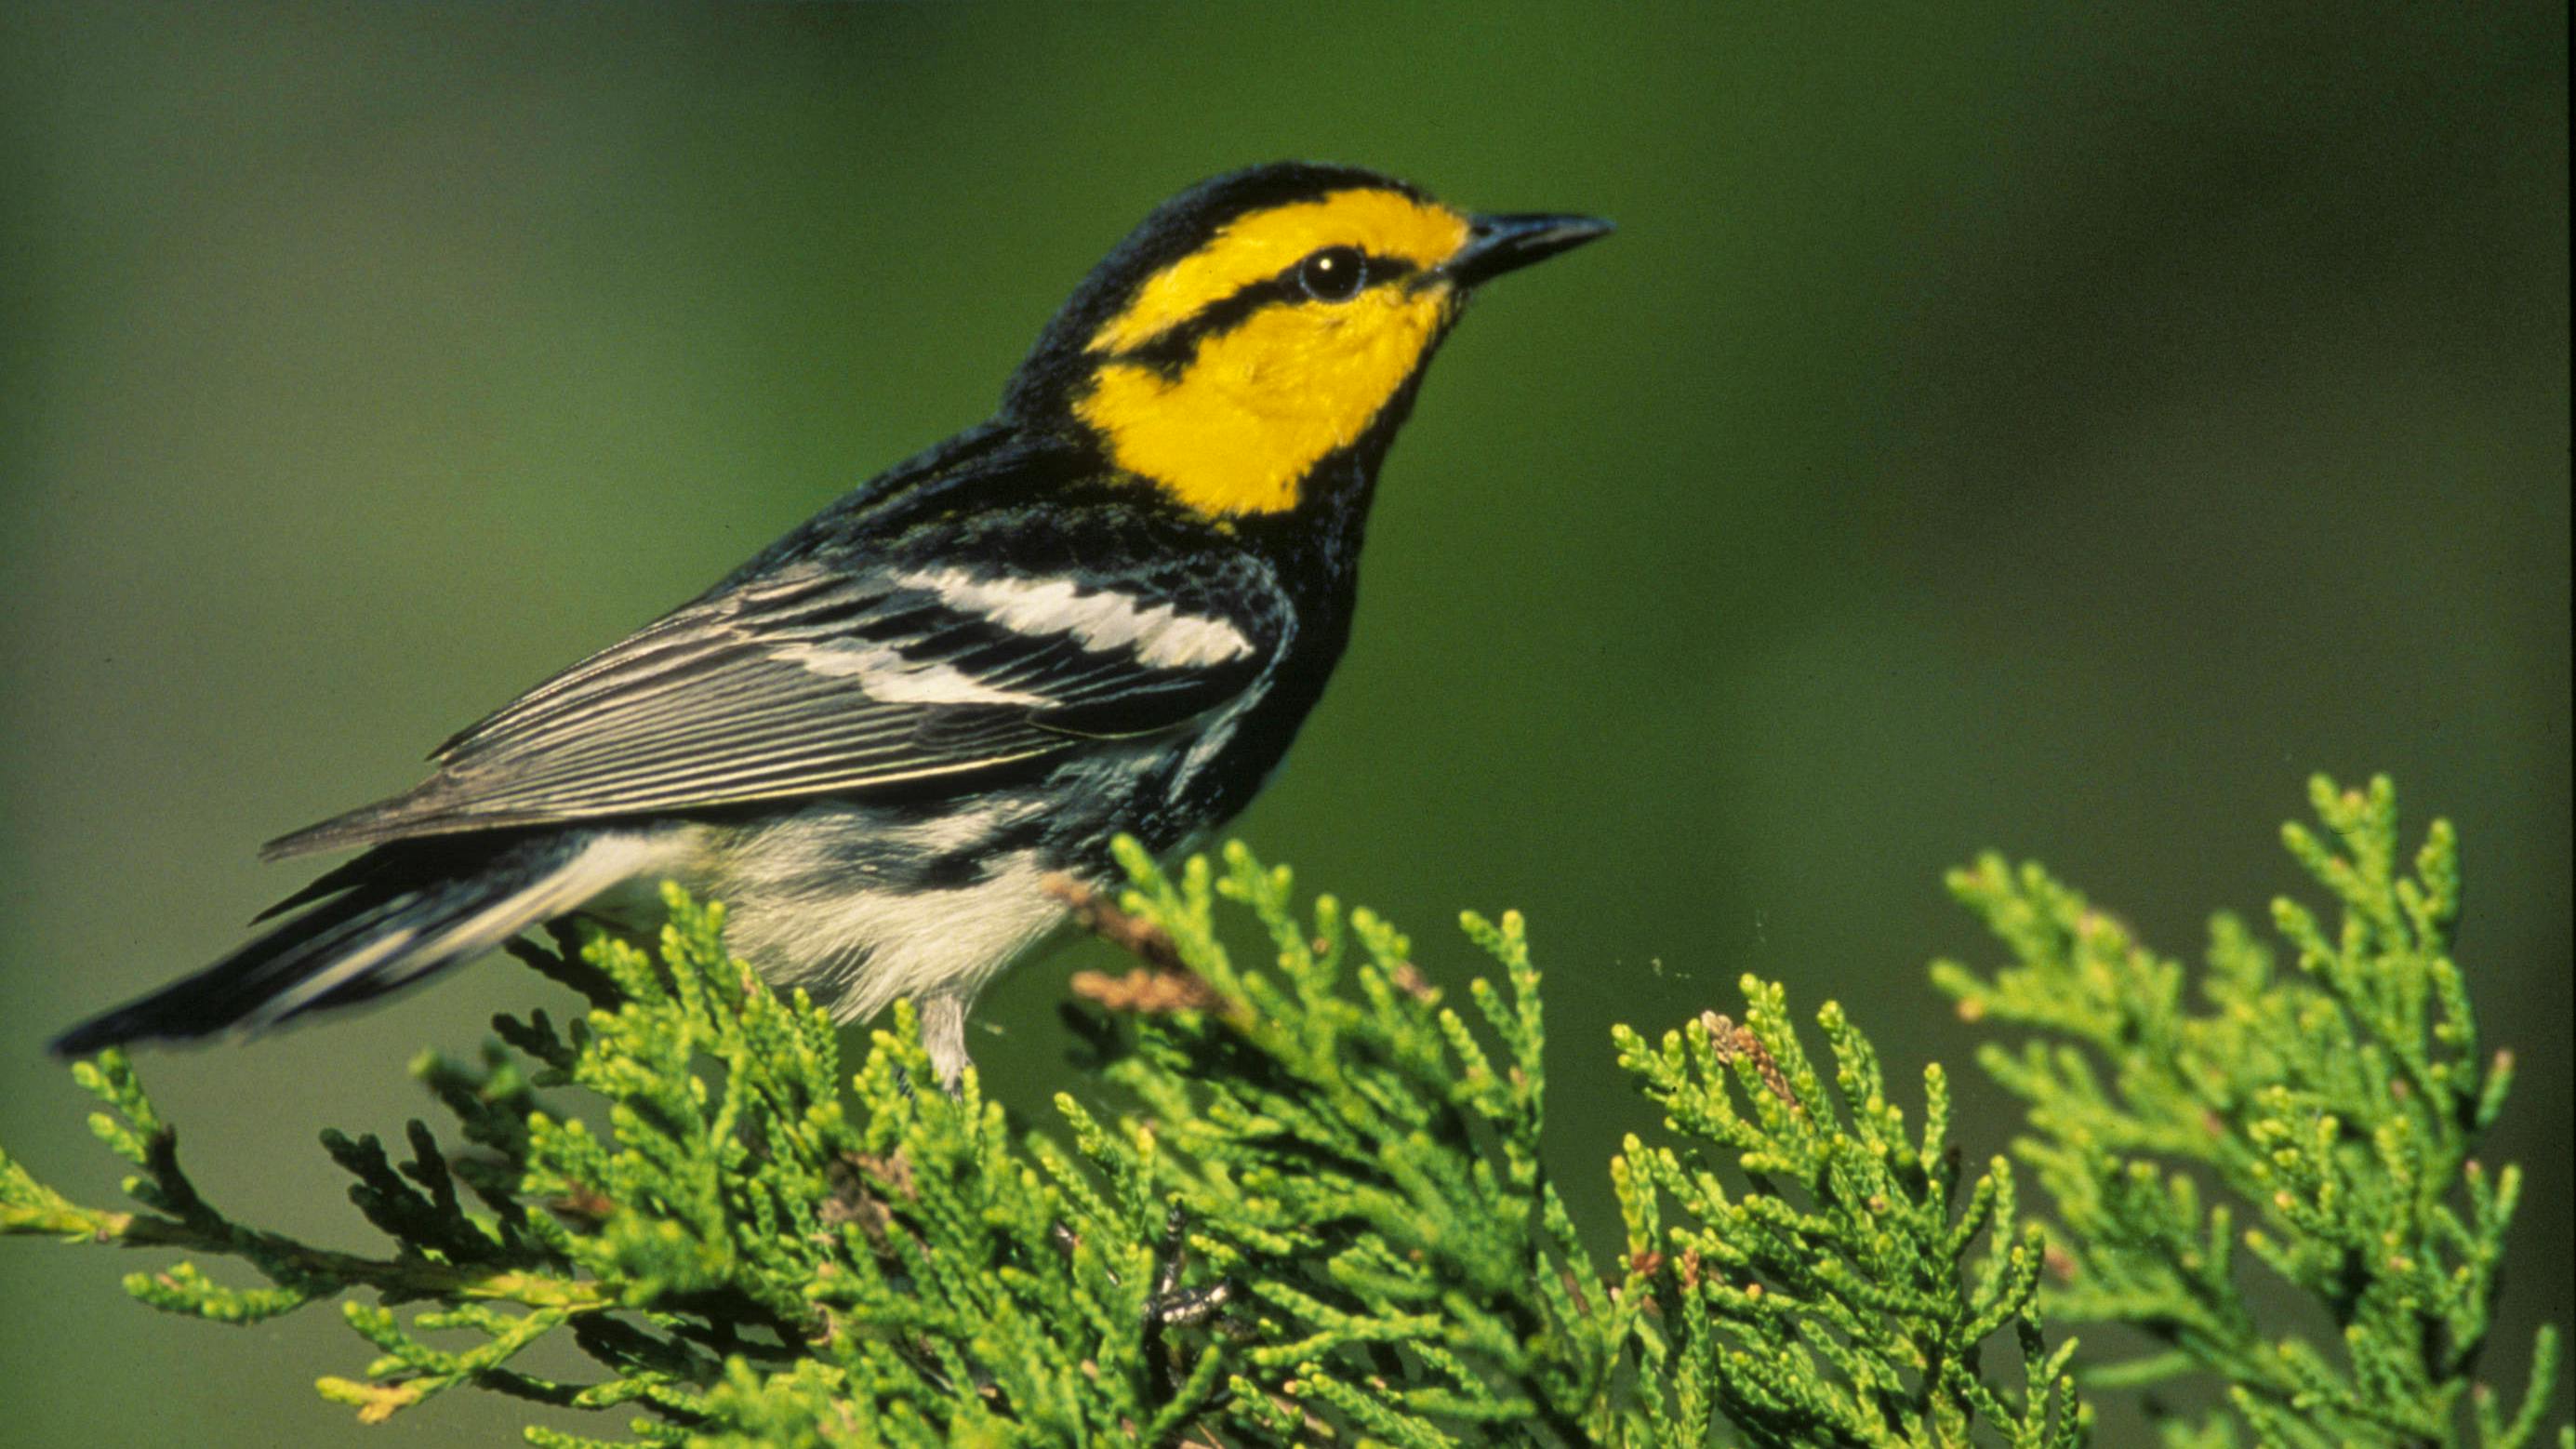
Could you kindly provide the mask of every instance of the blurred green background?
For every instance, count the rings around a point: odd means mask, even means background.
[[[2418,828],[2437,809],[2464,829],[2472,906],[2460,949],[2494,1032],[2527,1066],[2497,1152],[2532,1169],[2498,1372],[2570,1290],[2569,310],[2563,5],[1575,8],[12,6],[0,12],[0,871],[0,1143],[76,1194],[104,1200],[117,1177],[40,1042],[71,1019],[208,960],[306,870],[255,865],[258,841],[414,781],[420,750],[542,676],[688,596],[847,485],[986,413],[1022,350],[1077,277],[1159,198],[1210,172],[1287,155],[1363,162],[1475,207],[1600,211],[1617,238],[1495,289],[1449,347],[1384,478],[1355,648],[1291,762],[1239,832],[1303,875],[1411,924],[1425,965],[1454,981],[1473,961],[1445,924],[1461,906],[1526,908],[1549,972],[1559,1170],[1604,1232],[1608,1135],[1647,1118],[1611,1074],[1605,1032],[1731,1005],[1741,971],[1786,977],[1801,1010],[1841,997],[1896,1063],[1963,1062],[1974,1042],[1924,982],[1931,955],[1994,958],[1937,878],[1980,846],[2040,857],[2185,956],[2213,907],[2254,911],[2296,880],[2274,837],[2312,770],[2396,773]],[[0,1245],[0,1441],[275,1445],[358,1435],[308,1384],[366,1358],[327,1308],[245,1332],[180,1323],[130,1305],[114,1280],[157,1259]],[[211,1194],[243,1217],[362,1247],[316,1129],[394,1130],[426,1105],[401,1068],[423,1043],[468,1046],[535,981],[491,965],[332,1028],[145,1062]],[[1008,977],[971,1040],[997,1092],[1033,1113],[1068,1075],[1053,1011],[1079,942]],[[502,1442],[533,1410],[457,1394],[371,1441]],[[1989,1112],[1968,1145],[2002,1148],[2008,1123]]]

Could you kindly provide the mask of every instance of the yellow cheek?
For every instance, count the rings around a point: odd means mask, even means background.
[[[1107,440],[1114,462],[1149,479],[1198,512],[1217,517],[1283,511],[1297,505],[1301,479],[1321,458],[1356,441],[1412,374],[1439,330],[1449,299],[1445,288],[1373,291],[1348,303],[1272,307],[1205,343],[1177,380],[1135,363],[1107,363],[1075,411]]]

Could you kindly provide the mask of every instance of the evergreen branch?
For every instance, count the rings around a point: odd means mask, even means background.
[[[1746,976],[1742,1004],[1658,1035],[1616,1029],[1618,1063],[1664,1119],[1656,1138],[1628,1137],[1607,1164],[1621,1219],[1617,1259],[1600,1262],[1540,1155],[1548,1100],[1540,969],[1519,916],[1461,920],[1494,971],[1453,994],[1433,986],[1403,932],[1325,896],[1300,907],[1288,876],[1237,847],[1166,873],[1131,848],[1120,900],[1066,889],[1079,921],[1139,959],[1135,971],[1077,976],[1070,1015],[1101,1064],[1039,1129],[1014,1126],[973,1075],[943,1091],[902,1004],[850,1074],[826,1014],[771,992],[722,948],[723,909],[668,890],[659,938],[569,937],[517,953],[590,1003],[578,1019],[501,1018],[479,1052],[412,1064],[452,1128],[322,1140],[388,1256],[330,1252],[234,1222],[181,1169],[177,1138],[120,1052],[77,1066],[102,1143],[132,1165],[127,1211],[80,1206],[0,1155],[0,1233],[242,1259],[264,1285],[221,1286],[186,1260],[126,1283],[155,1308],[241,1324],[334,1298],[371,1360],[317,1387],[373,1424],[466,1385],[563,1408],[635,1413],[628,1444],[979,1443],[2076,1446],[2089,1431],[2092,1396],[2206,1377],[2228,1389],[2226,1410],[2161,1426],[2170,1449],[2390,1444],[2525,1449],[2544,1434],[2559,1339],[2543,1333],[2518,1403],[2474,1385],[2523,1178],[2473,1154],[2504,1102],[2512,1059],[2483,1047],[2448,934],[2460,901],[2455,841],[2438,825],[2401,878],[2392,793],[2318,790],[2327,833],[2284,837],[2344,913],[2332,931],[2293,902],[2273,911],[2292,971],[2234,920],[2220,918],[2199,983],[2041,871],[1988,859],[1953,881],[2014,954],[1997,973],[1936,968],[1964,1014],[2032,1033],[1980,1059],[2030,1110],[2014,1155],[1968,1166],[1945,1072],[1924,1069],[1917,1126],[1868,1037],[1830,1001],[1800,1030],[1781,986]],[[2249,1261],[2317,1298],[2339,1330],[2323,1345],[2263,1324],[2236,1280]],[[2139,1326],[2165,1345],[2145,1358],[2094,1364],[2046,1325],[2090,1319]],[[587,1382],[543,1377],[519,1365],[558,1335],[596,1366]],[[2021,1211],[2025,1174],[2050,1204],[2046,1227]],[[539,1446],[606,1442],[531,1428]]]
[[[2446,1446],[2524,1441],[2539,1423],[2461,1413],[2485,1342],[2521,1176],[2509,1165],[2491,1178],[2472,1153],[2505,1101],[2511,1056],[2485,1057],[2461,973],[2448,951],[2461,896],[2455,833],[2437,820],[2403,875],[2394,789],[2384,777],[2354,791],[2317,777],[2310,794],[2326,833],[2285,826],[2283,844],[2341,911],[2331,933],[2308,906],[2284,897],[2270,911],[2297,974],[2280,976],[2271,953],[2231,916],[2214,920],[2198,1012],[2183,997],[2187,974],[2033,865],[2014,870],[1992,856],[1950,883],[2010,947],[2014,963],[1986,977],[1945,962],[1934,973],[1967,1018],[2019,1024],[2040,1033],[2016,1055],[1990,1045],[1979,1060],[2028,1106],[2032,1133],[2015,1144],[2053,1200],[2066,1281],[2048,1295],[2058,1317],[2132,1324],[2171,1345],[2168,1353],[2086,1374],[2096,1389],[2169,1376],[2185,1364],[2228,1383],[2240,1426],[2258,1441]],[[2235,1246],[2319,1304],[2339,1330],[2331,1344],[2263,1331],[2237,1283]],[[2205,1204],[2190,1168],[2209,1170],[2227,1199]],[[2535,1345],[2534,1383],[2554,1370],[2554,1337]]]

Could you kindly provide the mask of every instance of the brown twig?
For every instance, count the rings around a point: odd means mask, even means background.
[[[1068,904],[1076,925],[1138,958],[1155,971],[1178,971],[1183,967],[1175,944],[1159,926],[1122,910],[1106,893],[1061,873],[1047,876],[1040,885],[1046,893]]]
[[[1119,976],[1093,971],[1076,972],[1068,982],[1072,993],[1114,1012],[1162,1014],[1184,1011],[1212,1011],[1221,1008],[1224,1000],[1198,976],[1185,970],[1154,971],[1138,968]]]

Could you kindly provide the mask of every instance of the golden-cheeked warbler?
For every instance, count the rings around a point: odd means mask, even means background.
[[[384,995],[576,909],[608,910],[629,885],[672,877],[729,904],[729,943],[776,985],[804,987],[844,1021],[914,997],[932,1057],[952,1084],[965,1067],[964,1016],[983,986],[1067,914],[1051,876],[1108,886],[1118,832],[1167,852],[1241,810],[1283,757],[1350,636],[1363,527],[1381,463],[1437,346],[1482,282],[1605,234],[1607,223],[1575,215],[1466,215],[1403,183],[1359,169],[1282,162],[1207,180],[1159,207],[1082,282],[1009,383],[999,414],[852,491],[693,600],[543,683],[438,747],[433,775],[414,790],[270,842],[265,857],[365,848],[269,912],[285,919],[209,968],[68,1030],[58,1052],[269,1026]]]

